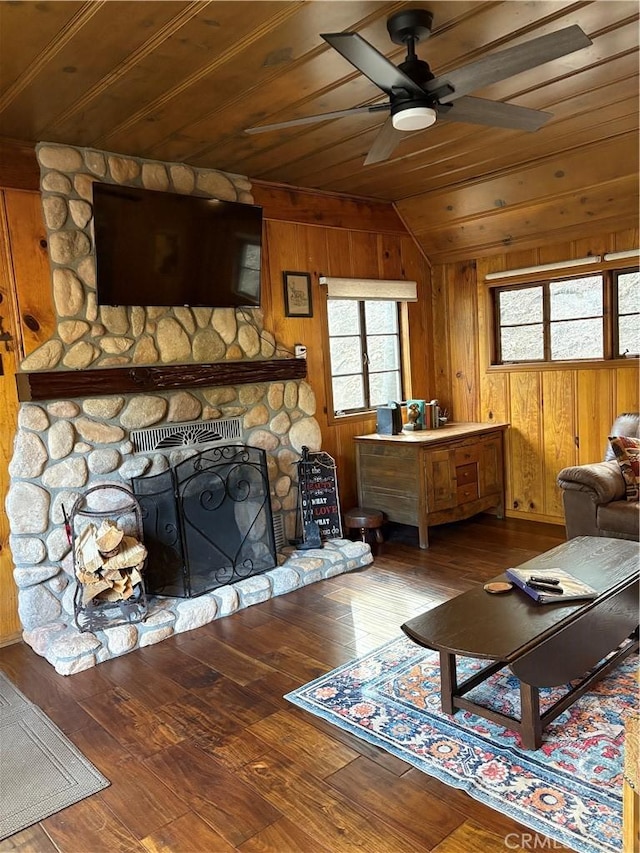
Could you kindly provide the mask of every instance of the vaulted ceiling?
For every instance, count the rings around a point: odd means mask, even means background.
[[[440,261],[536,246],[552,231],[562,240],[635,225],[638,206],[638,3],[633,0],[596,0],[592,2],[473,2],[469,0],[430,0],[408,3],[344,1],[131,2],[118,0],[71,2],[0,2],[0,138],[23,142],[54,141],[241,173],[253,179],[391,201],[430,257]],[[379,102],[383,94],[319,36],[320,32],[356,31],[396,65],[404,59],[405,49],[391,42],[385,23],[393,12],[420,6],[434,13],[433,35],[416,48],[438,77],[488,54],[578,23],[594,44],[475,92],[475,96],[551,112],[554,117],[534,133],[446,121],[407,136],[387,161],[365,166],[364,159],[387,113],[367,113],[255,135],[244,134],[245,128]]]

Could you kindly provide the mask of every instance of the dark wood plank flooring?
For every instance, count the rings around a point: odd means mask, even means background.
[[[63,677],[22,643],[0,649],[0,668],[29,698],[40,706],[112,783],[109,788],[1,842],[0,850],[30,853],[108,853],[143,850],[149,853],[314,853],[367,852],[378,853],[504,853],[506,834],[531,832],[461,792],[421,773],[402,761],[294,707],[281,698],[284,693],[399,634],[402,621],[564,541],[563,527],[484,516],[430,530],[430,550],[419,551],[414,528],[394,528],[370,567],[309,586],[70,677]]]

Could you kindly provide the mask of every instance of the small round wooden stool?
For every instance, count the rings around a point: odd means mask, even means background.
[[[381,529],[384,519],[383,512],[367,508],[355,507],[344,514],[344,521],[347,531],[358,528],[363,542],[366,542],[367,531],[371,530],[375,532],[376,543],[382,543],[383,539]]]

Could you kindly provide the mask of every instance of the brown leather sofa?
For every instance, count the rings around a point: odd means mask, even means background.
[[[624,480],[612,449],[608,443],[603,462],[565,468],[558,475],[557,481],[562,491],[567,539],[582,535],[599,536],[636,540],[640,540],[640,503],[626,500]],[[625,413],[618,416],[611,429],[609,435],[639,436],[640,413]]]

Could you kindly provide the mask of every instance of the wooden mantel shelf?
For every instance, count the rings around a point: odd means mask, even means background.
[[[176,365],[172,366],[124,367],[74,371],[47,371],[16,374],[18,399],[22,402],[63,399],[168,390],[190,387],[206,387],[280,381],[306,378],[307,366],[305,358]]]

